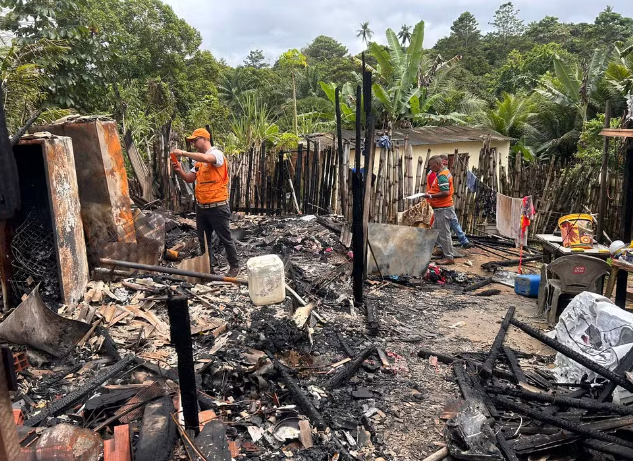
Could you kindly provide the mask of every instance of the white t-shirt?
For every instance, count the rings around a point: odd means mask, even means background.
[[[216,161],[213,165],[216,167],[220,167],[224,164],[225,160],[225,159],[224,155],[222,151],[215,147],[211,147],[205,154],[212,154],[216,157]],[[199,162],[194,161],[194,169]]]

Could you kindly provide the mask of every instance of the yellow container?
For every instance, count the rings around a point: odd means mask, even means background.
[[[558,224],[561,230],[563,242],[563,246],[567,248],[578,249],[593,249],[593,235],[594,237],[593,226],[594,220],[592,216],[588,214],[570,214],[560,218]]]

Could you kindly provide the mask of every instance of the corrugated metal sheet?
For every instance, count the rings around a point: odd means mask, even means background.
[[[491,140],[498,141],[511,141],[513,138],[505,136],[493,130],[485,128],[478,128],[459,126],[446,126],[442,127],[422,127],[407,129],[393,129],[392,140],[396,141],[399,140],[403,141],[408,135],[411,145],[428,145],[449,144],[453,143],[481,141],[483,137],[490,136]],[[349,140],[353,145],[355,141],[355,131],[351,130],[343,130],[342,134],[344,139]],[[376,140],[382,135],[382,130],[377,130]]]

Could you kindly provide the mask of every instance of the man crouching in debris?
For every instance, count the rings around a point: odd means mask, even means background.
[[[183,180],[189,183],[195,182],[196,212],[197,229],[201,247],[204,251],[205,246],[204,242],[205,234],[210,249],[211,247],[211,237],[214,230],[225,248],[230,268],[227,277],[236,277],[239,272],[239,263],[236,248],[231,235],[229,223],[231,214],[228,202],[228,185],[229,181],[228,168],[228,163],[222,151],[211,146],[210,135],[206,129],[198,128],[186,140],[192,144],[198,152],[187,152],[179,149],[173,150],[173,154],[190,158],[197,162],[193,171],[188,173],[184,171],[180,162],[173,164],[174,170]],[[212,266],[211,273],[215,273]]]
[[[433,228],[439,230],[438,242],[443,252],[443,259],[437,261],[437,265],[451,265],[455,264],[454,259],[451,232],[451,219],[457,219],[454,208],[453,197],[454,190],[453,185],[453,178],[448,168],[444,165],[440,156],[434,156],[429,159],[429,167],[436,175],[429,187],[428,191],[423,197],[427,198],[434,211],[434,217]]]

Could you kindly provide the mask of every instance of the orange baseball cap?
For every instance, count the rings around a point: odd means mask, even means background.
[[[201,137],[210,140],[210,135],[208,131],[206,129],[202,128],[197,128],[199,129],[194,130],[191,136],[190,136],[186,138],[188,142],[194,141],[196,138]]]

